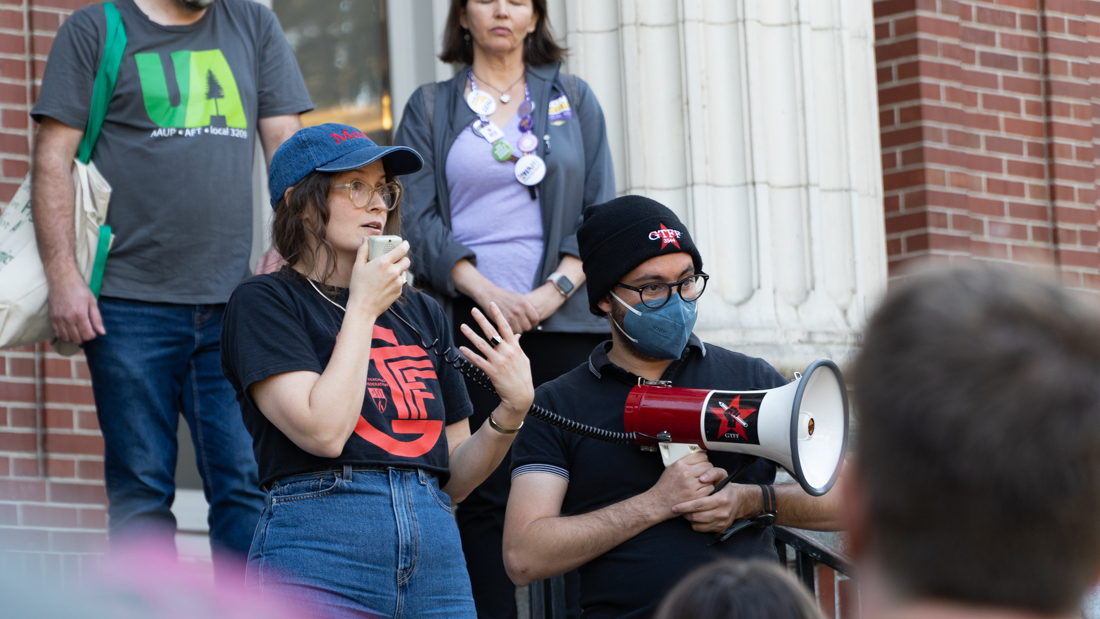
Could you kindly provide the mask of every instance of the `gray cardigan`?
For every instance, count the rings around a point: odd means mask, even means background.
[[[554,270],[564,254],[579,256],[576,234],[584,207],[615,198],[614,175],[602,109],[587,84],[577,78],[577,101],[569,101],[574,117],[556,126],[548,122],[548,103],[567,92],[557,63],[528,68],[526,76],[532,100],[536,105],[534,134],[540,137],[537,153],[547,162],[546,176],[537,187],[543,222],[545,250],[533,286],[540,286]],[[423,157],[425,164],[421,172],[403,177],[402,229],[411,246],[412,268],[418,286],[440,301],[450,319],[450,299],[457,295],[451,275],[452,267],[461,259],[477,260],[473,251],[456,241],[452,233],[445,160],[456,138],[476,117],[463,98],[467,74],[464,68],[452,79],[436,84],[432,118],[426,114],[424,87],[417,90],[408,101],[395,137],[395,144],[409,146]],[[585,287],[581,287],[562,307],[540,326],[544,332],[607,333],[607,322],[590,314]]]

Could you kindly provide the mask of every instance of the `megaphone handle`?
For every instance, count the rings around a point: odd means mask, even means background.
[[[666,468],[685,456],[694,453],[703,451],[698,446],[693,444],[673,443],[666,443],[664,442],[659,444],[659,448],[663,462]]]
[[[740,531],[751,526],[755,526],[761,529],[775,523],[775,515],[770,513],[762,513],[747,519],[737,519],[723,532],[715,535],[714,539],[708,544],[708,547],[721,543]]]
[[[736,533],[752,525],[754,523],[749,519],[737,519],[724,531],[715,535],[714,539],[708,543],[708,547],[710,547],[723,542]]]

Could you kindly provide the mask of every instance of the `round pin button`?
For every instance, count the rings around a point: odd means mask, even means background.
[[[535,105],[530,99],[525,99],[518,109],[518,112],[522,118],[522,116],[528,116],[534,111]]]
[[[521,120],[519,124],[519,128],[521,132],[526,132],[531,131],[534,125],[534,119],[530,116],[526,116]]]
[[[471,91],[466,97],[466,101],[471,110],[480,116],[488,116],[495,112],[497,107],[495,99],[486,93],[479,91]]]
[[[533,186],[538,184],[544,178],[546,171],[546,167],[544,162],[538,155],[528,154],[520,158],[516,163],[514,172],[517,179],[521,184],[528,186]]]
[[[492,147],[492,152],[493,156],[497,161],[502,162],[508,161],[511,158],[512,152],[511,148],[505,141],[501,140],[494,143]]]
[[[538,145],[538,140],[532,133],[525,133],[517,140],[517,145],[520,151],[524,153],[529,153],[535,151]]]

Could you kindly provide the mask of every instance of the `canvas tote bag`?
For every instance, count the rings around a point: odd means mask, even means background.
[[[30,200],[31,177],[28,173],[12,200],[0,215],[0,347],[17,347],[50,339],[56,352],[71,355],[79,351],[79,346],[58,340],[53,333],[49,317],[47,283],[44,269],[35,240]],[[126,43],[126,37],[120,15],[112,2],[106,2],[107,37],[95,80],[88,125],[73,163],[72,175],[75,191],[75,255],[78,267],[97,299],[112,237],[110,227],[105,224],[111,188],[90,160],[116,84],[118,71]]]

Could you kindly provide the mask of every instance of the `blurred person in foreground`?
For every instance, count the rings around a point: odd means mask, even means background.
[[[858,562],[864,616],[882,618],[983,617],[1079,617],[1081,599],[1100,573],[1100,316],[1091,302],[1055,285],[1015,272],[983,265],[918,274],[890,293],[870,322],[854,372],[855,404],[861,419],[857,461],[850,468],[843,504],[852,553]]]
[[[453,324],[466,320],[474,306],[484,311],[495,301],[515,333],[525,334],[520,343],[530,362],[535,387],[583,364],[592,348],[608,337],[607,323],[590,315],[585,300],[585,280],[575,233],[583,208],[615,197],[615,183],[603,112],[594,93],[584,81],[561,70],[565,51],[554,41],[545,0],[451,0],[440,59],[456,67],[453,79],[423,86],[410,97],[394,142],[414,148],[424,157],[425,168],[407,178],[406,210],[416,284],[439,300]],[[504,570],[501,549],[505,508],[509,487],[508,467],[504,464],[467,498],[457,515],[479,615],[486,619],[516,618],[515,589]],[[497,405],[499,398],[466,380],[472,405],[471,427],[477,428]],[[456,344],[471,345],[455,330]]]
[[[213,583],[210,577],[209,567],[194,561],[177,561],[175,547],[157,536],[134,536],[115,546],[108,557],[83,556],[78,577],[74,572],[76,561],[58,561],[52,565],[34,562],[35,554],[19,557],[0,551],[0,598],[4,604],[0,616],[21,619],[233,619],[329,619],[312,614],[292,601],[276,600],[246,588],[241,580]]]
[[[720,560],[698,568],[690,573],[673,588],[658,607],[654,619],[824,619],[807,590],[775,561],[757,560]]]
[[[693,453],[666,467],[657,453],[642,451],[637,445],[615,444],[569,433],[534,419],[522,429],[513,447],[512,484],[504,531],[504,561],[511,579],[520,585],[580,568],[580,604],[584,617],[650,617],[661,598],[681,577],[700,565],[721,557],[777,559],[772,527],[743,529],[722,543],[711,545],[715,533],[725,531],[736,519],[765,513],[765,496],[774,497],[776,524],[815,529],[835,529],[837,491],[813,498],[797,484],[774,485],[777,465],[765,459],[728,452]],[[565,417],[610,431],[624,432],[624,406],[631,388],[645,381],[667,381],[677,387],[759,391],[787,385],[789,381],[763,360],[704,343],[693,332],[699,301],[708,284],[701,256],[685,226],[670,209],[649,198],[629,195],[586,209],[577,237],[587,277],[589,310],[607,320],[613,338],[596,346],[586,363],[538,388],[535,401]],[[729,473],[734,482],[711,494]]]
[[[467,420],[472,409],[459,371],[419,342],[451,342],[450,327],[439,305],[428,295],[406,288],[408,242],[368,262],[369,238],[401,234],[401,186],[396,176],[420,170],[421,158],[407,146],[379,147],[352,126],[326,124],[300,130],[275,153],[271,168],[274,244],[289,263],[277,272],[247,279],[235,290],[227,308],[222,350],[226,377],[234,384],[268,498],[249,553],[246,580],[266,594],[295,598],[329,619],[376,616],[474,618],[476,614],[451,502],[460,502],[502,462],[533,400],[529,364],[496,304],[488,308],[500,331],[477,309],[472,312],[485,338],[463,323],[460,328],[482,356],[463,346],[461,353],[488,376],[502,400],[485,422],[472,430]]]

